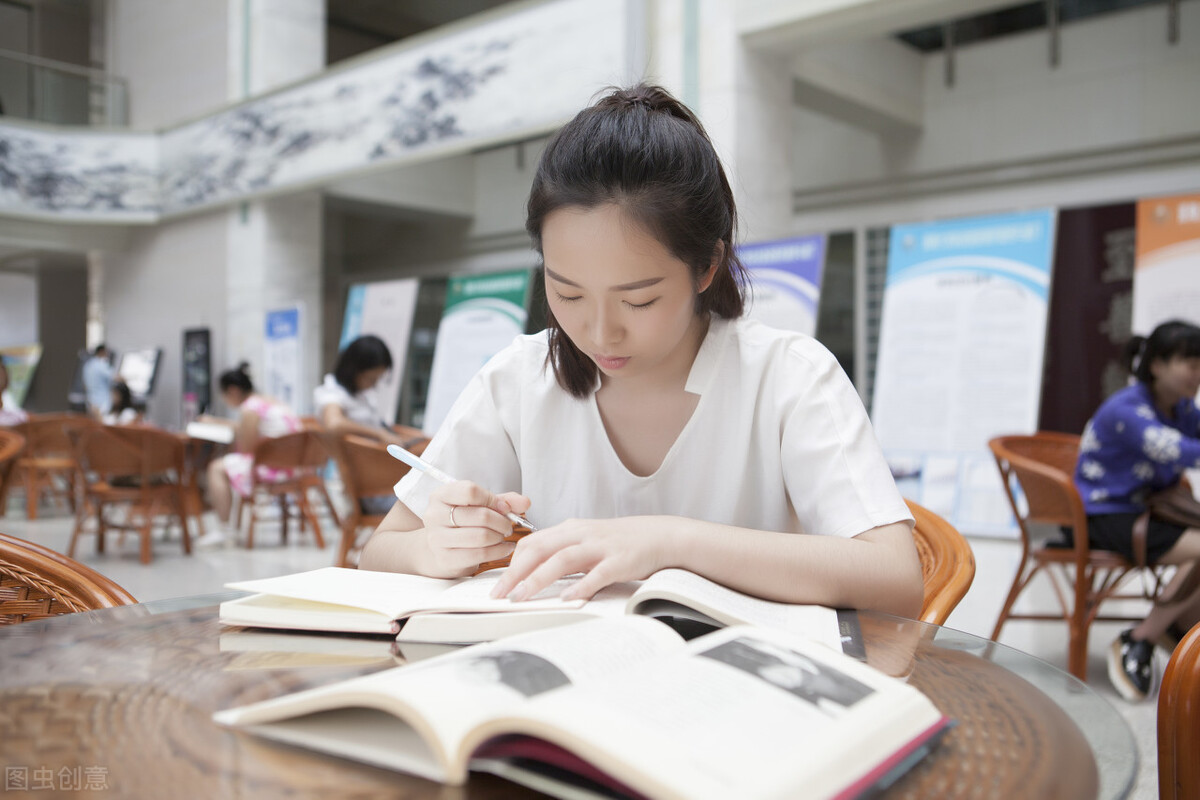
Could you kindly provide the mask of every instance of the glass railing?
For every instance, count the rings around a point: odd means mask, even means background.
[[[7,50],[0,49],[0,112],[3,116],[63,125],[89,125],[109,127],[125,127],[128,123],[128,87],[126,81],[99,70]]]

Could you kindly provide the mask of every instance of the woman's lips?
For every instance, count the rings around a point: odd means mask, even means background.
[[[608,357],[600,355],[595,355],[594,359],[598,366],[605,370],[616,370],[621,368],[629,359],[629,357]]]

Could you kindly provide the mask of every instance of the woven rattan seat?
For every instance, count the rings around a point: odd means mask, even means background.
[[[184,553],[191,553],[191,547],[182,477],[184,473],[185,442],[174,434],[147,426],[98,426],[76,437],[78,458],[84,477],[84,503],[79,507],[67,555],[73,556],[79,535],[93,531],[97,537],[97,552],[103,552],[106,531],[113,528],[136,531],[140,538],[140,558],[143,564],[152,561],[152,527],[155,517],[172,514],[180,523]],[[115,521],[105,511],[116,505],[122,505],[127,512],[125,521]],[[94,530],[88,530],[85,524],[90,516],[95,520]]]
[[[331,434],[326,437],[335,453],[349,509],[342,520],[340,541],[336,566],[356,566],[357,556],[361,548],[358,538],[363,529],[374,530],[384,518],[385,513],[367,513],[362,502],[370,498],[392,495],[394,484],[410,469],[407,465],[390,456],[382,442],[355,435],[338,436]],[[409,451],[420,454],[428,443],[428,437],[407,444]]]
[[[970,588],[976,569],[973,553],[965,537],[945,519],[912,501],[906,501],[915,519],[913,536],[922,567],[924,596],[920,617],[921,621],[942,625]]]
[[[117,584],[81,563],[34,543],[0,533],[0,626],[52,617],[58,615],[136,603],[135,599]]]
[[[989,443],[1020,530],[1023,557],[991,636],[995,641],[1008,620],[1066,621],[1068,629],[1068,670],[1082,681],[1087,679],[1087,645],[1090,626],[1096,620],[1141,620],[1136,616],[1099,614],[1103,601],[1132,595],[1117,593],[1126,577],[1139,570],[1129,560],[1114,552],[1091,549],[1088,542],[1086,513],[1073,477],[1081,437],[1070,434],[1044,431],[1028,435],[1010,435],[993,438]],[[1059,606],[1059,613],[1013,613],[1013,604],[1035,576],[1044,572],[1050,578]],[[1072,547],[1036,541],[1030,526],[1034,523],[1072,529]]]
[[[257,499],[264,496],[278,498],[281,511],[281,538],[286,543],[290,511],[288,497],[294,499],[302,532],[307,522],[312,527],[315,540],[319,548],[324,548],[324,540],[318,518],[308,499],[308,490],[316,490],[322,497],[335,523],[340,523],[320,473],[332,456],[321,433],[310,428],[281,436],[261,439],[254,449],[251,473],[251,492],[239,506],[239,522],[243,510],[249,506],[250,514],[245,547],[253,548],[256,525],[258,521]],[[288,477],[271,480],[262,478],[259,473],[260,467],[288,472]]]
[[[79,469],[71,439],[72,433],[99,426],[99,422],[91,417],[77,414],[45,414],[32,416],[16,429],[26,438],[26,446],[15,467],[25,490],[27,519],[37,520],[42,494],[57,495],[73,510]]]

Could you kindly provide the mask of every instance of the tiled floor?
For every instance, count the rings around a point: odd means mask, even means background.
[[[304,571],[332,564],[335,543],[332,525],[326,525],[328,542],[324,551],[316,548],[310,535],[292,535],[287,546],[280,545],[276,526],[266,525],[256,537],[256,549],[233,548],[195,551],[192,556],[184,556],[178,540],[156,541],[153,564],[143,565],[138,561],[136,537],[128,537],[122,548],[110,536],[107,554],[97,555],[91,537],[84,538],[76,557],[106,575],[143,601],[221,591],[225,582]],[[947,626],[981,636],[989,636],[1013,575],[1021,552],[1016,542],[991,539],[971,539],[978,569],[972,588],[949,619]],[[1109,644],[1121,627],[1115,623],[1097,623],[1093,628],[1089,651],[1089,683],[1097,692],[1109,699],[1129,723],[1139,744],[1141,766],[1132,797],[1143,800],[1157,797],[1155,734],[1156,705],[1153,699],[1138,705],[1129,704],[1116,695],[1107,678],[1104,657]],[[1017,622],[1007,625],[999,641],[1066,669],[1066,633],[1062,624]],[[6,518],[0,521],[0,531],[66,552],[72,521],[64,512],[50,510],[37,522],[26,522],[17,497]],[[1046,584],[1030,589],[1020,606],[1052,602],[1052,596]],[[1160,657],[1157,665],[1160,676],[1166,657]]]

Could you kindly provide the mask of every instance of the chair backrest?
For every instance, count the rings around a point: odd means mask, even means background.
[[[1200,797],[1200,625],[1196,625],[1177,645],[1171,657],[1163,677],[1158,700],[1157,717],[1157,734],[1159,793],[1160,800],[1181,800]]]
[[[386,450],[386,445],[379,441],[356,435],[331,436],[345,493],[351,501],[373,496],[390,495],[396,482],[410,469],[408,465],[392,457]]]
[[[106,477],[139,475],[145,477],[157,476],[173,471],[177,478],[183,474],[186,446],[185,440],[167,431],[147,426],[110,426],[104,425],[86,430],[76,436],[75,453],[82,469]]]
[[[71,432],[99,427],[99,421],[89,416],[77,414],[32,414],[22,427],[27,440],[25,455],[38,458],[51,457],[74,457],[74,449],[71,439]]]
[[[15,464],[18,457],[24,449],[26,442],[24,436],[14,430],[0,428],[0,516],[2,516],[9,482],[13,473]]]
[[[1070,526],[1078,530],[1086,530],[1086,514],[1073,477],[1081,437],[1071,434],[1052,432],[1038,432],[1030,435],[1009,435],[992,438],[989,445],[999,468],[1010,503],[1023,531],[1027,535],[1024,523],[1028,521]],[[1016,479],[1025,498],[1027,512],[1023,515],[1011,484],[1012,477]]]
[[[921,563],[924,588],[924,597],[920,617],[921,621],[942,625],[972,585],[976,568],[973,553],[965,537],[945,519],[913,501],[905,500],[915,520],[913,536]]]
[[[323,467],[332,456],[320,433],[312,430],[303,430],[281,436],[260,439],[253,453],[255,466],[281,470],[312,469]]]
[[[40,545],[0,533],[0,626],[82,611],[132,604],[137,602],[128,592],[114,582],[83,564]]]

